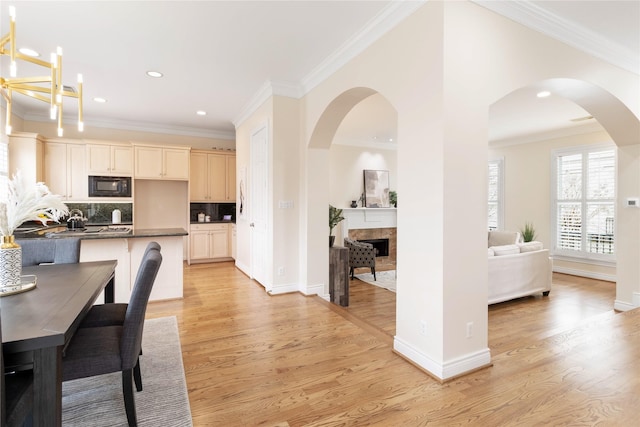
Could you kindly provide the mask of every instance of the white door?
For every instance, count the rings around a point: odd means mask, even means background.
[[[272,286],[268,279],[267,268],[269,262],[268,243],[268,199],[269,195],[268,182],[268,129],[266,123],[251,135],[250,174],[250,199],[248,203],[250,222],[251,248],[251,277],[265,287],[266,291],[270,291]]]

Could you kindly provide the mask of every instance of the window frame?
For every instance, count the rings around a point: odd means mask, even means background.
[[[550,225],[551,237],[550,254],[557,259],[578,262],[582,262],[596,265],[615,266],[617,250],[615,224],[617,220],[617,171],[618,167],[617,156],[617,146],[612,142],[569,147],[553,150],[551,154],[551,181],[551,200]],[[605,202],[612,205],[614,222],[613,237],[613,250],[612,254],[589,252],[587,234],[588,234],[586,217],[588,212],[587,208],[590,203],[594,203],[593,199],[589,199],[587,189],[589,172],[587,166],[589,154],[613,150],[614,180],[613,198]],[[575,201],[581,205],[581,223],[586,225],[581,227],[581,249],[577,250],[558,248],[558,207],[563,202],[558,200],[558,160],[561,156],[582,155],[581,178],[581,197]]]
[[[488,205],[493,202],[489,200],[489,186],[490,182],[489,177],[489,169],[492,165],[496,165],[498,171],[497,184],[497,199],[495,203],[497,215],[496,223],[496,228],[491,229],[488,222],[488,230],[503,230],[504,224],[504,174],[504,157],[488,160],[487,179],[487,201]],[[487,213],[488,215],[488,208]]]

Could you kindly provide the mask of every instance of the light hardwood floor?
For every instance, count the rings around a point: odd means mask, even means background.
[[[185,266],[185,299],[150,303],[147,318],[175,315],[178,319],[189,396],[194,426],[424,426],[476,425],[480,426],[529,425],[636,425],[640,409],[640,311],[617,314],[611,310],[616,290],[614,284],[554,274],[554,288],[549,298],[531,297],[489,307],[489,340],[493,366],[442,385],[392,352],[392,336],[395,330],[394,293],[353,280],[348,310],[317,298],[295,293],[271,297],[230,263]]]

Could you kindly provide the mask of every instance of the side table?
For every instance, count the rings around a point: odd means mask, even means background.
[[[329,259],[330,263],[329,268],[329,289],[331,302],[336,303],[345,307],[349,305],[349,249],[345,247],[331,247]]]

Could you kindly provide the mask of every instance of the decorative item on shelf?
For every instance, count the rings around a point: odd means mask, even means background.
[[[365,206],[368,208],[386,208],[390,207],[389,200],[389,171],[385,170],[363,170],[365,197]]]
[[[23,181],[19,170],[9,182],[6,201],[0,202],[0,231],[2,235],[2,243],[0,247],[0,297],[35,288],[35,277],[26,278],[21,276],[22,268],[22,249],[15,241],[14,231],[26,221],[38,221],[45,225],[50,221],[58,221],[60,217],[68,214],[68,208],[62,201],[60,196],[51,194],[47,186],[43,183],[35,183],[35,185],[29,185]]]
[[[397,192],[395,191],[389,191],[389,200],[390,204],[394,207],[397,208]]]
[[[338,223],[345,219],[342,215],[343,211],[329,204],[329,224],[330,230],[329,243],[329,247],[333,247],[334,242],[335,240],[335,236],[333,236],[333,230]]]
[[[351,203],[350,207],[352,208],[356,208],[358,207],[357,200],[352,200]]]
[[[70,97],[78,99],[78,130],[82,133],[84,126],[83,122],[82,85],[83,81],[81,73],[77,77],[77,88],[62,85],[62,48],[58,47],[56,53],[52,53],[50,62],[21,53],[16,47],[16,10],[14,6],[9,6],[9,32],[0,38],[0,55],[10,56],[9,76],[0,76],[0,86],[2,94],[6,102],[6,134],[10,135],[12,131],[11,123],[12,109],[12,96],[14,92],[48,103],[50,107],[50,119],[57,120],[59,137],[63,137],[62,118],[63,97]],[[18,66],[16,60],[26,61],[49,70],[49,75],[34,77],[17,77]],[[8,43],[9,47],[5,48]]]
[[[535,230],[533,225],[534,224],[526,222],[524,227],[520,231],[524,242],[530,242],[534,240],[536,236]]]
[[[365,193],[363,192],[360,197],[358,201],[360,202],[360,206],[363,207],[365,207]]]

